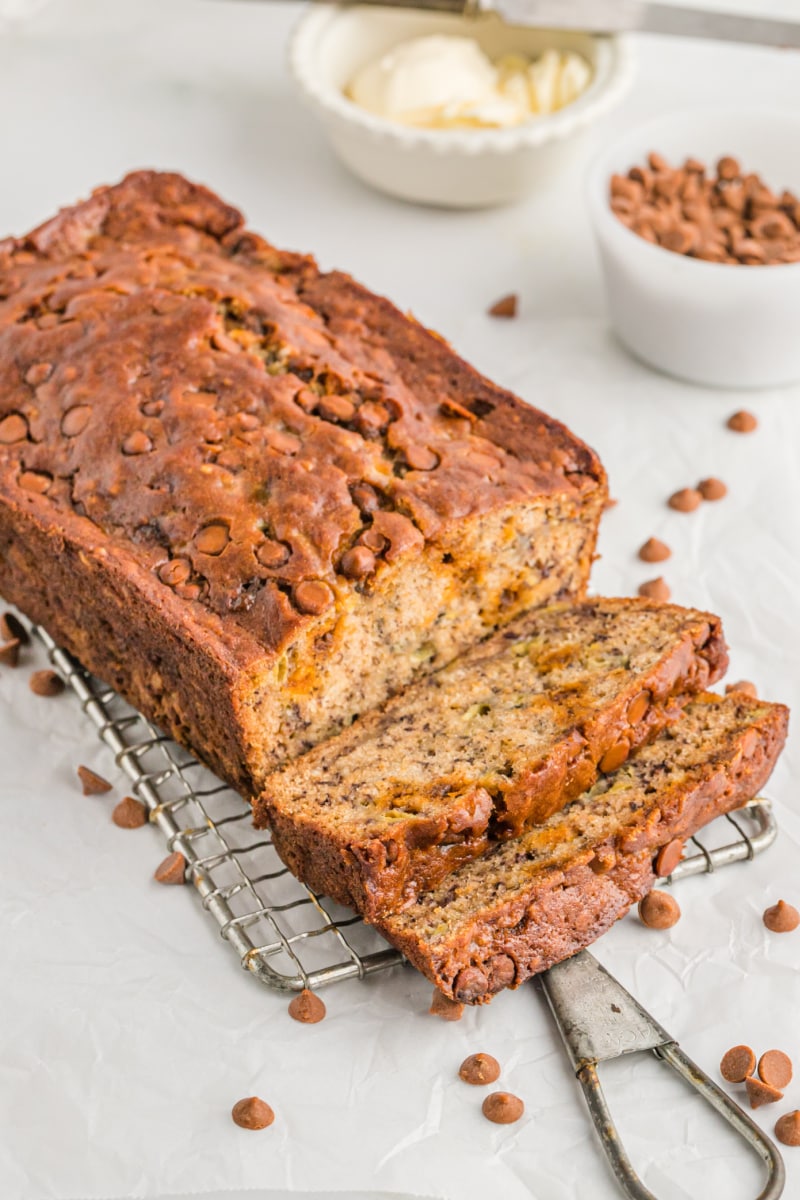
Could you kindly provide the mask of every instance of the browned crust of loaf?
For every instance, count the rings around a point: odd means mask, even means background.
[[[205,354],[221,402],[210,416],[225,424],[221,443],[251,468],[255,443],[291,410],[304,430],[344,454],[342,437],[356,445],[355,434],[300,410],[292,396],[305,382],[291,370],[273,378],[253,354],[210,345],[226,328],[216,307],[232,288],[234,305],[262,299],[280,328],[283,312],[290,339],[306,319],[341,368],[381,392],[402,391],[409,411],[397,402],[398,445],[409,430],[431,421],[446,442],[439,400],[451,394],[468,408],[464,437],[507,449],[502,485],[477,472],[475,489],[466,488],[459,464],[391,476],[393,514],[412,538],[433,544],[467,520],[517,500],[567,496],[586,525],[586,578],[606,489],[605,473],[595,454],[559,423],[481,377],[436,336],[341,273],[321,274],[312,258],[277,250],[245,228],[241,214],[207,189],[172,174],[142,171],[62,212],[25,237],[0,242],[0,419],[21,412],[31,435],[0,449],[0,591],[107,681],[243,792],[254,788],[246,713],[252,694],[287,644],[335,627],[342,595],[348,603],[361,586],[341,574],[341,548],[363,520],[344,485],[337,518],[314,511],[306,529],[298,515],[297,544],[286,567],[263,569],[253,557],[263,533],[239,536],[237,522],[254,527],[247,504],[224,511],[191,457],[204,442],[203,406],[183,403],[179,387]],[[102,410],[103,453],[81,449],[83,433],[66,441],[60,434],[63,413],[81,402]],[[338,600],[323,618],[298,611],[294,589],[310,575],[324,579]],[[199,524],[222,515],[231,522],[231,541],[223,555],[200,554],[192,540]],[[200,595],[180,597],[157,574],[176,554],[189,561]],[[131,458],[118,452],[123,437],[146,427],[155,437],[154,452]],[[47,494],[23,489],[21,472],[46,472],[53,480]],[[163,417],[139,411],[140,392],[147,386],[164,401]],[[245,413],[257,413],[264,426],[232,437],[228,425]],[[120,384],[121,365],[151,358],[132,384]],[[110,354],[116,307],[125,315],[118,356]],[[357,461],[374,443],[365,437],[354,452]],[[177,303],[153,320],[165,295]],[[284,520],[293,522],[292,505],[283,505]],[[188,508],[176,515],[173,494]]]
[[[451,395],[472,410],[467,439],[508,450],[502,486],[478,471],[468,490],[459,462],[443,462],[437,469],[399,472],[389,484],[393,511],[409,520],[426,541],[435,541],[445,526],[518,500],[565,493],[579,500],[605,489],[605,473],[595,454],[558,422],[485,379],[428,330],[341,273],[321,274],[312,258],[279,251],[245,228],[240,214],[209,191],[175,175],[138,171],[117,185],[98,189],[89,200],[65,210],[26,237],[0,243],[0,283],[43,271],[40,287],[67,286],[62,274],[97,251],[107,282],[69,278],[70,303],[80,300],[81,326],[88,331],[94,321],[103,335],[110,317],[99,305],[113,290],[115,269],[129,271],[155,250],[197,258],[184,279],[137,285],[136,295],[168,291],[178,302],[184,324],[162,317],[158,325],[176,357],[162,381],[165,389],[188,373],[204,342],[215,333],[215,304],[196,295],[200,275],[210,295],[269,281],[273,321],[285,321],[286,336],[297,335],[303,312],[316,314],[341,371],[349,364],[362,380],[377,368],[368,351],[379,353],[387,380],[371,379],[371,389],[382,394],[402,384],[412,412],[400,412],[391,427],[443,421],[428,433],[435,447],[450,441],[440,406]],[[157,437],[156,420],[171,421],[165,446],[127,462],[117,447],[126,429],[119,409],[130,397],[91,359],[89,379],[109,425],[105,479],[95,517],[79,516],[86,541],[125,541],[132,556],[152,570],[165,553],[127,535],[141,515],[127,488],[151,460],[159,460],[158,480],[173,482],[194,519],[230,517],[232,552],[197,559],[190,545],[195,525],[179,529],[183,545],[166,547],[169,553],[188,555],[209,586],[197,599],[184,602],[202,624],[210,612],[224,615],[230,641],[243,634],[246,651],[277,652],[297,630],[314,625],[314,619],[285,599],[290,589],[308,578],[311,555],[296,548],[282,569],[259,573],[249,541],[235,532],[237,500],[229,498],[224,514],[201,473],[177,461],[168,448],[188,435],[202,440],[202,427],[189,427],[190,414],[170,395],[159,418],[136,416]],[[61,420],[57,401],[67,384],[52,382],[38,398],[37,439],[0,447],[0,492],[17,497],[19,469],[74,473],[75,463],[49,417]],[[291,530],[319,542],[317,569],[335,590],[351,586],[338,572],[339,545],[357,534],[356,505],[331,497],[329,506],[299,511]],[[258,369],[247,355],[216,350],[221,366],[210,380],[221,392],[233,386],[260,404],[259,418],[276,410],[286,420],[281,386],[300,391],[305,381],[290,370],[273,377]],[[0,335],[7,365],[19,355],[35,353],[53,369],[83,362],[62,331],[27,333],[27,313],[15,321],[14,290],[0,304]],[[310,417],[291,402],[297,426],[334,456],[342,477],[362,466],[360,450],[376,443],[349,430],[352,461],[345,466],[336,423]],[[250,605],[232,603],[245,580],[237,572],[246,565],[266,581],[269,598]],[[55,523],[71,501],[56,487],[30,505]],[[153,335],[143,313],[124,313],[124,334],[135,349]],[[259,466],[247,459],[241,438],[226,431],[224,445],[232,444],[256,490]],[[19,384],[8,365],[0,383],[23,407],[33,385]],[[388,455],[400,454],[405,437],[387,435]],[[151,496],[144,520],[162,517]],[[169,345],[158,343],[159,371]],[[187,248],[178,239],[189,229],[192,240]],[[256,504],[268,516],[269,497]],[[233,297],[246,307],[248,295]],[[358,321],[371,341],[359,336]]]
[[[394,821],[390,840],[366,832],[360,840],[306,813],[284,812],[267,787],[254,804],[256,826],[270,827],[277,852],[297,877],[313,889],[357,910],[371,923],[409,906],[420,892],[430,890],[465,863],[481,856],[496,839],[516,836],[526,828],[543,821],[593,784],[603,755],[624,740],[632,750],[650,740],[679,716],[681,706],[722,676],[727,668],[727,650],[719,618],[702,612],[693,631],[688,630],[651,673],[637,678],[607,709],[589,717],[564,737],[544,762],[536,761],[511,792],[492,798],[496,808],[502,803],[502,828],[491,824],[478,832],[469,828],[454,834],[445,815],[429,820],[425,844],[419,844],[419,822]],[[632,701],[644,689],[657,699],[633,725],[626,715]]]
[[[789,711],[778,703],[737,737],[738,750],[725,761],[713,761],[705,765],[701,779],[687,790],[673,788],[647,819],[629,828],[620,840],[611,839],[590,849],[567,871],[554,870],[531,886],[530,891],[505,902],[501,900],[447,942],[438,942],[433,947],[393,924],[391,917],[377,924],[377,929],[447,996],[465,1003],[485,1003],[504,987],[517,988],[523,981],[587,947],[629,910],[654,885],[653,852],[675,838],[686,838],[717,816],[741,806],[756,795],[768,779],[785,742]],[[614,862],[605,873],[595,873],[590,862]]]
[[[0,504],[0,575],[4,597],[49,631],[58,644],[74,655],[88,670],[111,686],[179,742],[196,752],[210,767],[240,790],[247,790],[250,783],[242,726],[237,714],[242,678],[230,658],[210,649],[204,632],[176,598],[158,596],[151,578],[126,559],[124,550],[91,546],[75,527],[76,519],[63,519],[60,528],[43,524],[21,504]]]

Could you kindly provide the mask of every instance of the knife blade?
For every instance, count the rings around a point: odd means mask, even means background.
[[[486,0],[479,4],[479,12],[494,11],[510,24],[556,29],[572,29],[595,33],[635,32],[737,42],[784,48],[800,48],[800,22],[766,17],[756,17],[726,12],[660,3],[655,0]]]
[[[800,49],[800,22],[770,17],[757,17],[715,10],[661,3],[656,0],[344,0],[345,3],[363,3],[379,7],[443,11],[472,16],[494,12],[508,24],[555,30],[573,30],[599,34],[631,32],[725,41],[787,49]],[[321,3],[336,3],[342,0],[316,0]]]

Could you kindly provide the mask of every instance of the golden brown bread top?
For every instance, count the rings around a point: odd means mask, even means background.
[[[224,617],[269,649],[284,643],[301,621],[325,611],[353,589],[362,589],[382,563],[416,552],[452,522],[508,504],[564,492],[580,497],[605,485],[597,457],[561,425],[484,380],[436,337],[340,273],[321,274],[311,258],[277,250],[244,229],[241,215],[210,192],[176,175],[139,172],[55,217],[26,237],[0,242],[0,496],[31,509],[55,527],[78,513],[90,542],[122,547],[196,613]]]

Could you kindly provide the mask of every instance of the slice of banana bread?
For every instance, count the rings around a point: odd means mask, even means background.
[[[679,721],[547,822],[512,841],[493,846],[481,860],[467,864],[436,889],[419,896],[413,907],[378,922],[379,931],[448,996],[469,1003],[483,1003],[503,987],[514,987],[593,942],[654,885],[653,857],[657,848],[675,839],[684,839],[713,818],[754,798],[767,780],[785,740],[789,712],[781,705],[761,703],[736,693],[724,698],[708,693],[689,704]]]
[[[275,764],[306,749],[532,605],[584,592],[607,491],[603,470],[595,454],[560,424],[479,376],[439,338],[339,272],[321,273],[312,259],[278,250],[245,229],[241,215],[208,190],[175,175],[144,171],[97,192],[23,238],[0,241],[0,590],[97,674],[244,792],[252,791]]]
[[[371,921],[382,913],[396,912],[463,863],[480,855],[493,841],[518,835],[526,826],[542,820],[593,783],[598,773],[622,764],[629,752],[677,716],[681,702],[721,676],[728,660],[718,618],[708,614],[640,599],[595,599],[575,605],[561,604],[527,613],[429,679],[415,685],[332,740],[271,776],[256,806],[256,824],[270,825],[277,850],[295,873],[315,889],[355,907]]]

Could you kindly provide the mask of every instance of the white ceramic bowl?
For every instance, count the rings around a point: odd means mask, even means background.
[[[726,110],[688,113],[664,117],[628,133],[596,159],[589,176],[589,205],[602,260],[611,320],[619,338],[634,355],[663,372],[703,385],[731,388],[766,388],[800,380],[800,263],[763,266],[719,264],[688,258],[646,242],[617,220],[609,206],[608,187],[612,173],[626,173],[634,164],[643,163],[649,151],[656,150],[677,165],[693,155],[712,167],[723,154],[737,156],[746,172],[756,171],[774,191],[787,187],[800,195],[800,119],[784,113]]]
[[[357,176],[374,187],[407,200],[449,207],[479,207],[508,203],[529,192],[544,175],[554,169],[566,146],[571,149],[579,133],[621,98],[633,75],[633,59],[625,39],[576,33],[556,33],[508,26],[492,15],[473,19],[415,10],[328,5],[312,6],[296,27],[289,49],[290,68],[299,86],[325,124],[336,153]],[[593,67],[593,82],[575,102],[555,113],[509,129],[422,130],[406,127],[366,112],[346,97],[343,91],[357,70],[403,41],[418,36],[444,33],[474,36],[492,59],[514,50],[533,57],[549,47],[577,50]]]

